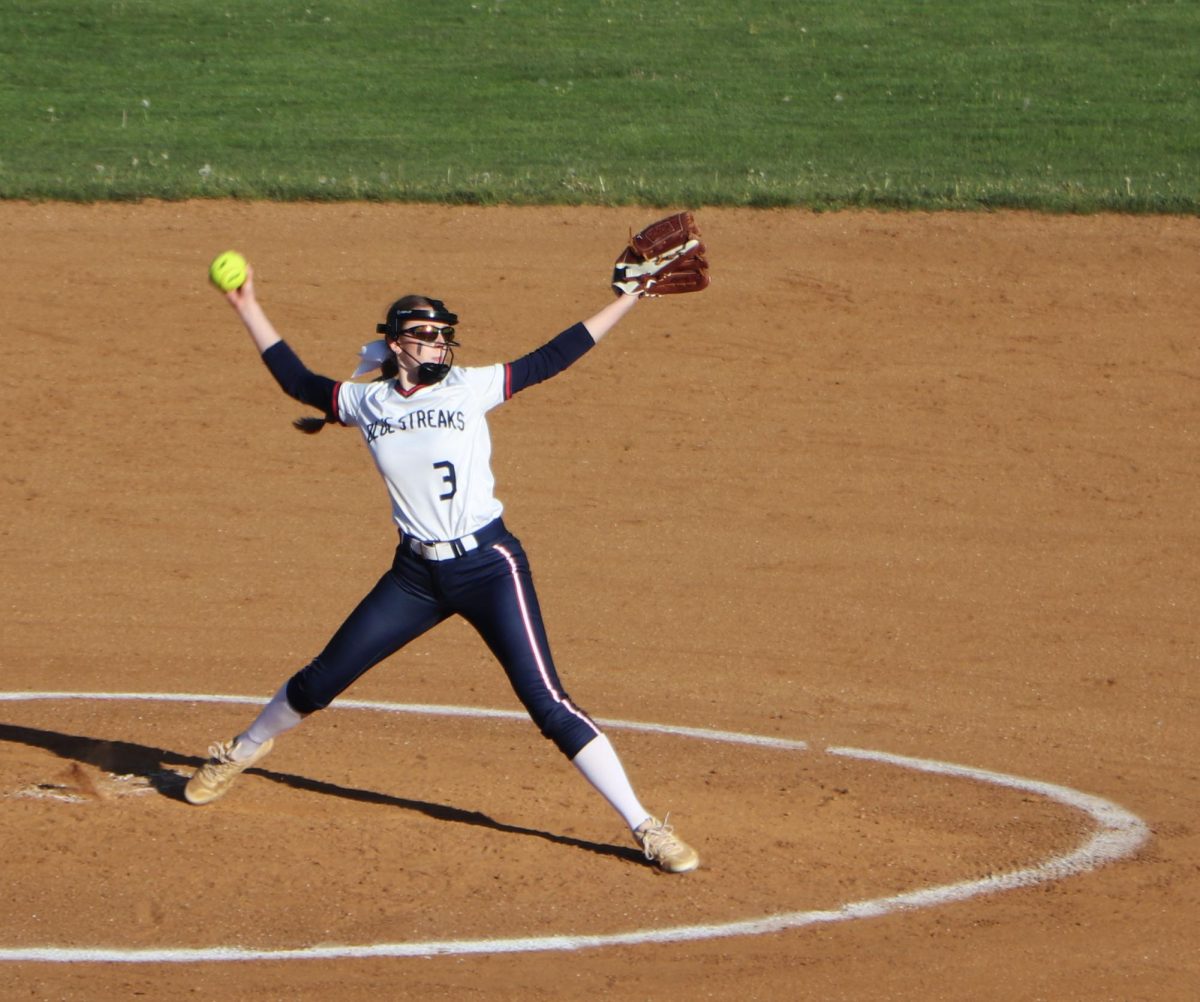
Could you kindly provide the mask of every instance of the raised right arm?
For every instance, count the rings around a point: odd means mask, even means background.
[[[246,281],[241,287],[225,294],[249,333],[265,364],[284,392],[295,399],[323,411],[328,415],[336,413],[337,382],[327,377],[311,372],[279,335],[257,299],[253,279],[253,269],[248,267]]]
[[[254,284],[253,267],[247,266],[247,277],[241,287],[225,293],[225,297],[230,303],[246,328],[260,353],[264,354],[275,344],[282,340],[257,299]]]

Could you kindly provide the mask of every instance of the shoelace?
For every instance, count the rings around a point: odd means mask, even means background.
[[[675,836],[673,827],[668,824],[666,818],[659,824],[649,827],[642,832],[642,845],[645,857],[649,860],[653,860],[660,855],[679,850],[681,845]]]
[[[232,757],[233,741],[226,741],[224,742],[218,742],[209,747],[208,752],[210,759],[209,765],[223,765],[234,764]]]

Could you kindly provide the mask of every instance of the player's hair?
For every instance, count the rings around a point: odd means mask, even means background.
[[[416,294],[408,294],[393,302],[387,311],[389,318],[411,311],[427,311],[431,314],[447,316],[452,316],[441,300]],[[326,424],[336,423],[337,419],[330,411],[323,416],[308,416],[295,419],[292,425],[298,430],[307,434],[315,434],[323,430]],[[373,381],[388,381],[396,378],[399,373],[399,363],[394,355],[389,355],[380,366],[380,374]],[[381,331],[389,341],[393,338],[391,333]]]

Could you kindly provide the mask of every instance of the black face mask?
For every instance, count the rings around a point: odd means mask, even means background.
[[[428,361],[419,363],[413,378],[415,383],[419,385],[433,385],[443,380],[448,375],[453,363],[453,346],[448,346],[443,361],[437,363]],[[415,360],[415,356],[404,347],[401,342],[401,351],[411,359]]]
[[[440,382],[447,376],[451,368],[451,363],[444,362],[440,363],[423,362],[418,367],[414,380],[421,385],[431,385]]]
[[[429,300],[431,307],[400,308],[399,301],[389,309],[386,322],[377,325],[376,331],[391,340],[400,340],[404,335],[404,322],[410,320],[426,320],[448,325],[444,336],[447,343],[447,352],[441,363],[420,362],[413,380],[419,385],[431,385],[442,381],[448,374],[453,363],[453,348],[459,345],[454,339],[454,326],[458,321],[457,315],[447,310],[441,300]],[[403,349],[410,359],[415,360],[415,356]]]

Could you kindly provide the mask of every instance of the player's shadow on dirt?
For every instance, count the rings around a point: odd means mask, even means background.
[[[0,723],[0,742],[20,744],[43,749],[61,758],[116,776],[133,776],[143,778],[148,785],[163,796],[181,802],[187,776],[175,770],[176,766],[186,767],[189,773],[203,763],[203,759],[132,742],[106,740],[17,725]],[[247,772],[299,790],[365,803],[399,808],[420,813],[440,821],[472,825],[508,834],[536,837],[554,843],[624,860],[645,863],[642,854],[632,847],[620,847],[500,822],[483,813],[446,805],[400,797],[375,791],[343,786],[303,776],[251,767]]]
[[[201,759],[130,742],[112,741],[10,724],[0,724],[0,742],[20,744],[43,749],[61,758],[116,776],[135,776],[144,779],[148,785],[165,796],[181,801],[186,778],[171,766],[187,766],[193,769],[202,763]]]
[[[572,837],[500,822],[479,811],[471,811],[447,805],[399,797],[375,791],[343,786],[302,776],[259,769],[247,770],[299,790],[334,796],[363,803],[397,807],[417,812],[438,820],[473,825],[505,833],[537,837],[561,845],[570,846],[599,854],[645,863],[642,854],[635,849],[602,844]]]

